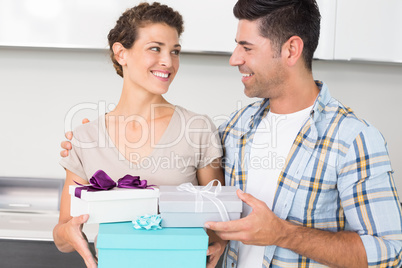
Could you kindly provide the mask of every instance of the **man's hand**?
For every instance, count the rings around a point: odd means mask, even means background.
[[[61,146],[63,150],[60,153],[61,157],[67,157],[69,154],[69,150],[73,149],[70,141],[71,141],[73,137],[73,132],[71,131],[69,131],[65,133],[65,138],[66,136],[67,141],[65,141],[61,142]],[[85,123],[91,122],[86,118],[82,120],[82,124],[87,124]]]
[[[278,217],[269,209],[265,203],[257,199],[250,194],[244,193],[240,190],[237,190],[237,194],[241,200],[247,204],[252,208],[252,212],[247,217],[237,220],[225,222],[206,222],[205,227],[209,229],[214,230],[219,237],[224,240],[236,240],[248,245],[256,245],[260,246],[273,245],[278,245],[283,236],[284,229],[283,227],[288,223]]]
[[[61,146],[63,150],[60,153],[61,157],[67,157],[69,153],[69,149],[70,151],[72,147],[70,140],[71,141],[73,136],[73,132],[71,131],[67,132],[65,134],[66,139],[68,139],[68,141],[65,141],[61,142]]]
[[[355,232],[347,231],[334,232],[311,228],[293,224],[279,218],[267,207],[265,203],[257,199],[251,195],[238,190],[237,193],[240,199],[252,208],[252,212],[246,217],[238,220],[226,222],[206,222],[205,227],[216,232],[216,234],[224,240],[235,240],[240,241],[245,244],[261,246],[274,245],[284,248],[328,266],[333,267],[368,267],[366,252],[362,241],[359,235]]]

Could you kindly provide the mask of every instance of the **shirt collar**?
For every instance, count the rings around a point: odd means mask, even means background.
[[[316,99],[311,113],[310,116],[313,120],[313,121],[317,121],[320,115],[331,100],[331,96],[328,89],[327,85],[321,81],[316,80],[316,84],[320,91]]]
[[[319,93],[316,99],[311,112],[310,116],[315,122],[319,116],[324,110],[331,98],[327,85],[323,81],[316,80],[315,83],[319,89]],[[269,103],[269,99],[264,99],[255,113],[251,115],[249,125],[249,129],[256,128],[261,120],[266,116],[268,112],[270,107]]]
[[[251,115],[249,125],[248,123],[249,130],[254,129],[252,128],[257,128],[262,119],[265,117],[268,112],[270,107],[269,104],[269,99],[263,99],[259,107],[255,113]]]

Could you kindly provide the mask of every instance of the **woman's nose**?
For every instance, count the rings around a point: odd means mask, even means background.
[[[160,65],[168,67],[171,67],[172,65],[172,58],[170,53],[165,53],[167,54],[162,54],[160,58]]]

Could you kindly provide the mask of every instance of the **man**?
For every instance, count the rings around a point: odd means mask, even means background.
[[[237,46],[230,60],[231,65],[237,66],[242,74],[246,96],[264,98],[232,114],[230,120],[220,127],[222,142],[225,148],[225,170],[226,184],[239,187],[238,194],[245,204],[242,220],[227,222],[207,222],[206,227],[213,230],[224,240],[230,240],[224,260],[224,267],[319,267],[323,265],[335,267],[399,267],[402,263],[402,227],[401,212],[385,141],[379,132],[365,121],[358,119],[352,111],[331,97],[326,84],[312,79],[312,58],[318,43],[320,16],[315,0],[239,0],[234,8],[234,14],[240,20],[236,37]]]
[[[344,106],[330,96],[327,86],[321,82],[313,80],[311,67],[313,54],[318,44],[320,16],[315,0],[239,0],[233,10],[239,21],[236,39],[237,44],[229,63],[238,67],[243,76],[244,90],[247,97],[259,97],[265,99],[250,105],[232,114],[230,120],[220,127],[222,142],[225,149],[225,184],[239,187],[238,194],[245,204],[242,219],[230,222],[206,222],[205,227],[214,230],[223,240],[231,240],[224,261],[227,267],[317,267],[321,264],[333,267],[399,267],[402,263],[401,209],[393,179],[386,144],[381,134],[371,125],[355,116],[352,110]],[[271,164],[263,166],[264,160]]]

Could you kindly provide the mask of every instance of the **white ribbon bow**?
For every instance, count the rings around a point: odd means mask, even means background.
[[[223,203],[220,199],[216,197],[221,193],[222,188],[221,184],[219,180],[215,179],[207,184],[206,186],[199,189],[195,188],[192,183],[184,183],[178,186],[177,185],[177,190],[182,191],[186,191],[195,194],[196,201],[195,202],[195,212],[197,213],[202,212],[203,208],[203,197],[209,199],[217,208],[220,214],[222,221],[229,221],[230,219],[228,215],[227,211]],[[219,184],[216,186],[215,191],[210,191],[215,181]]]

